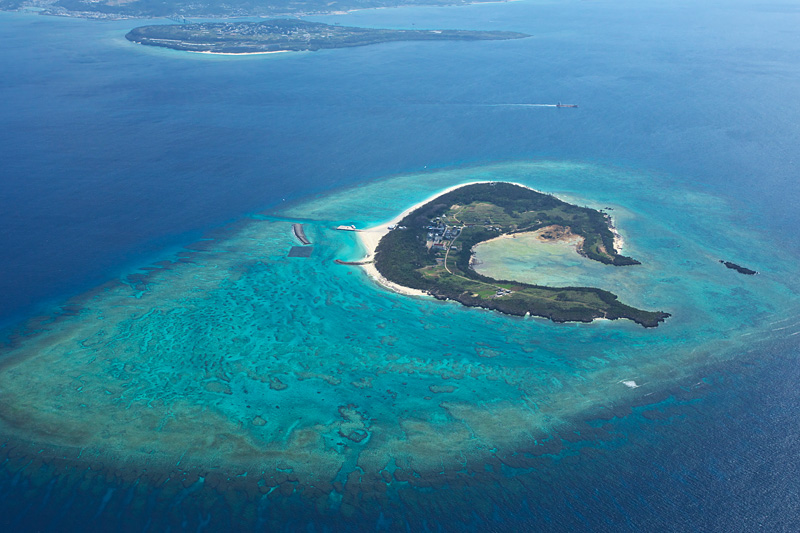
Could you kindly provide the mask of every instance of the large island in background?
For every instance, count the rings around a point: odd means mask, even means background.
[[[135,28],[126,35],[127,40],[147,45],[197,52],[233,54],[260,53],[287,51],[303,51],[360,46],[393,41],[447,40],[502,40],[523,38],[529,36],[521,33],[501,31],[427,30],[399,30],[347,27],[290,19],[275,19],[259,22],[231,22],[143,26]]]
[[[471,0],[272,0],[0,0],[0,10],[11,11],[15,10],[36,9],[42,14],[100,19],[112,19],[167,17],[179,21],[185,21],[186,17],[213,19],[214,18],[300,16],[311,14],[341,13],[358,9],[383,8],[405,6],[445,6],[478,3]],[[489,2],[497,0],[483,0]]]
[[[617,296],[602,289],[587,287],[554,288],[492,278],[479,274],[472,266],[473,249],[477,244],[505,234],[539,231],[558,238],[568,236],[578,239],[578,252],[590,259],[614,266],[636,265],[640,262],[616,252],[609,217],[599,211],[566,203],[553,196],[510,183],[493,182],[467,185],[445,193],[417,208],[401,219],[379,242],[375,252],[374,265],[380,275],[391,283],[425,292],[439,299],[455,300],[467,306],[486,308],[517,316],[531,315],[548,318],[557,322],[576,321],[589,322],[597,318],[615,319],[626,318],[646,327],[655,327],[668,317],[670,313],[641,310],[619,302]]]

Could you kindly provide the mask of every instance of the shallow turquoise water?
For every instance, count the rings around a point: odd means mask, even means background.
[[[279,212],[252,217],[194,245],[160,267],[105,286],[74,301],[72,314],[41,322],[6,355],[1,379],[3,432],[24,447],[35,446],[46,465],[70,464],[77,459],[123,479],[153,483],[174,478],[190,491],[213,490],[235,507],[237,491],[269,497],[276,517],[290,505],[316,509],[318,518],[375,517],[403,500],[414,509],[443,505],[475,484],[498,487],[511,499],[520,481],[545,467],[540,456],[560,462],[580,452],[563,445],[563,438],[608,438],[609,426],[585,422],[630,413],[630,405],[661,404],[670,410],[670,396],[703,393],[708,373],[777,343],[794,343],[799,331],[794,262],[765,236],[737,225],[725,201],[673,185],[666,196],[662,179],[625,170],[567,162],[512,162],[392,177],[288,206]],[[342,222],[363,227],[377,224],[446,187],[473,180],[510,180],[593,206],[612,206],[628,252],[644,264],[630,268],[590,265],[576,255],[568,271],[552,261],[529,268],[541,243],[513,258],[493,253],[494,269],[607,288],[636,305],[669,311],[673,316],[654,330],[626,321],[596,321],[591,324],[555,324],[544,319],[512,317],[451,303],[393,293],[374,283],[359,267],[337,265],[333,259],[355,260],[364,254],[353,233],[333,229]],[[314,250],[309,258],[290,258],[292,220],[302,220]],[[758,276],[742,276],[717,263],[722,256],[761,270]],[[474,508],[486,520],[495,502]],[[436,498],[421,497],[434,486]]]
[[[213,457],[218,472],[244,471],[270,478],[269,464],[282,464],[321,490],[356,469],[372,477],[398,461],[432,479],[466,460],[478,462],[515,453],[599,409],[640,401],[648,395],[696,383],[708,366],[735,359],[760,343],[793,338],[798,330],[793,260],[772,246],[768,238],[735,225],[726,203],[702,193],[673,187],[667,197],[657,179],[622,170],[575,163],[519,162],[400,176],[329,195],[233,226],[227,235],[198,243],[180,261],[125,284],[113,284],[82,299],[79,313],[42,326],[45,331],[21,340],[6,362],[1,384],[7,394],[7,430],[22,437],[38,436],[69,449],[97,449],[101,457],[125,457],[127,461],[157,460],[165,468],[176,461],[205,470]],[[614,204],[627,252],[644,263],[630,268],[581,266],[572,282],[614,290],[633,304],[670,312],[673,316],[658,328],[646,329],[626,321],[560,324],[533,318],[521,319],[426,298],[401,296],[375,285],[359,268],[334,264],[334,259],[355,259],[363,254],[352,233],[333,230],[341,221],[363,226],[381,222],[442,188],[469,180],[512,180],[592,205]],[[303,220],[314,249],[310,258],[288,258],[287,251],[294,244],[288,217]],[[757,277],[741,276],[717,263],[724,256],[762,271]],[[89,433],[62,422],[76,416],[90,420],[96,431]],[[27,408],[35,413],[22,420],[13,414]]]
[[[332,18],[378,25],[485,27],[487,17],[505,28],[537,33],[536,39],[476,46],[456,42],[428,47],[407,44],[279,58],[198,58],[126,47],[120,36],[133,21],[96,26],[86,21],[22,20],[3,27],[9,76],[3,80],[4,218],[4,281],[20,302],[58,296],[70,274],[89,268],[101,280],[122,277],[73,300],[58,319],[44,318],[2,358],[3,523],[20,519],[34,529],[63,529],[65,522],[124,525],[193,530],[205,524],[275,523],[285,528],[338,516],[349,526],[416,519],[451,526],[473,511],[495,526],[521,507],[523,524],[604,524],[607,531],[654,521],[660,528],[713,515],[707,500],[742,524],[764,515],[773,524],[792,521],[793,438],[798,330],[794,146],[797,76],[792,7],[779,15],[780,6],[644,6],[631,3],[518,4],[455,9],[382,10]],[[610,206],[638,268],[614,269],[571,258],[569,270],[529,249],[523,259],[494,254],[494,267],[534,279],[602,286],[634,305],[669,311],[674,317],[652,331],[624,321],[558,325],[539,319],[516,319],[447,303],[399,296],[376,286],[357,269],[332,263],[362,256],[353,235],[330,229],[340,222],[373,225],[452,183],[489,179],[518,181],[592,207]],[[299,202],[217,231],[186,255],[164,251],[222,222],[284,200]],[[287,259],[294,218],[304,221],[315,248],[310,259]],[[576,113],[546,113],[495,104],[559,99],[580,102]],[[164,259],[179,259],[143,278],[126,275],[151,259],[142,247]],[[744,277],[719,265],[722,258],[760,270],[757,277]],[[761,383],[743,369],[759,358],[766,362]],[[542,504],[529,509],[509,503],[514,494]],[[294,514],[280,514],[282,503],[300,501]],[[454,163],[512,161],[451,169]],[[39,28],[42,38],[31,44],[28,31]],[[408,174],[427,165],[445,170]]]

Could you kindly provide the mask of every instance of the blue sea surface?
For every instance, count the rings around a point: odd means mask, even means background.
[[[530,33],[526,40],[477,42],[404,42],[349,49],[239,57],[192,54],[133,45],[123,35],[143,21],[95,21],[0,12],[0,318],[9,339],[3,355],[0,522],[8,531],[129,530],[133,531],[330,530],[795,531],[799,528],[797,387],[800,190],[797,155],[800,134],[800,12],[793,2],[519,2],[458,7],[382,9],[310,18],[324,22],[378,27],[496,29]],[[510,179],[592,206],[614,205],[627,252],[645,263],[629,277],[589,267],[573,275],[575,283],[596,280],[632,304],[670,311],[674,316],[654,331],[621,321],[581,325],[517,319],[389,293],[356,270],[341,270],[333,258],[356,259],[362,251],[352,235],[330,230],[338,223],[378,224],[447,186],[476,179]],[[244,442],[264,447],[264,463],[283,475],[270,490],[241,488],[260,473],[228,459]],[[301,219],[316,247],[309,259],[285,259],[292,240],[286,221]],[[759,269],[759,276],[742,276],[716,263],[721,258]],[[366,485],[370,467],[393,483]],[[577,110],[524,106],[560,102],[579,104]],[[360,490],[347,489],[354,471],[364,473]],[[540,265],[548,276],[564,275],[556,265]],[[323,489],[325,476],[345,486]],[[396,469],[418,472],[407,482]],[[635,378],[637,390],[619,384]]]

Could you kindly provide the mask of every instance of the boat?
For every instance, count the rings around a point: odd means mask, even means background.
[[[558,102],[556,106],[558,108],[578,108],[578,105],[574,104],[563,104],[560,102]]]

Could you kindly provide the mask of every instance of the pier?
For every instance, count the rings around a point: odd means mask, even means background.
[[[344,261],[337,259],[333,260],[336,264],[345,265],[349,265],[356,266],[369,264],[373,263],[373,260],[350,261]]]
[[[303,224],[295,223],[292,226],[293,232],[295,236],[303,245],[308,245],[312,243],[306,238],[304,231]]]

